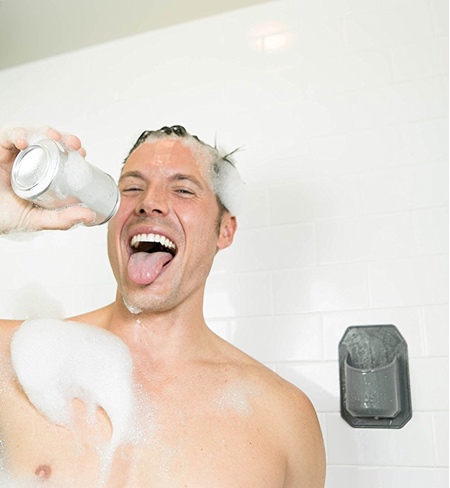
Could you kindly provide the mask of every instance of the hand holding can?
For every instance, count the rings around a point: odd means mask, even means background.
[[[84,205],[95,213],[95,220],[88,225],[98,225],[106,222],[116,214],[120,201],[120,194],[112,177],[86,161],[78,152],[66,150],[64,146],[55,140],[47,139],[42,139],[24,149],[17,155],[12,169],[11,184],[14,191],[19,197],[32,203],[38,207],[51,210],[65,208],[75,205]]]
[[[18,197],[12,188],[11,178],[13,164],[20,151],[26,149],[29,145],[46,138],[56,141],[64,147],[69,153],[76,152],[82,157],[86,155],[79,138],[74,135],[63,133],[51,128],[29,129],[22,127],[6,127],[0,130],[0,235],[4,235],[43,230],[49,230],[53,229],[62,230],[68,229],[78,224],[91,225],[96,218],[95,213],[85,206],[73,205],[55,210],[45,210],[34,203]]]

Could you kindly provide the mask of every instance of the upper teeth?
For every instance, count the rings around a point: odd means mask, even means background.
[[[137,248],[140,242],[156,242],[161,244],[161,245],[170,249],[175,249],[176,247],[174,243],[166,237],[158,234],[154,234],[140,234],[133,237],[131,241],[131,246]]]

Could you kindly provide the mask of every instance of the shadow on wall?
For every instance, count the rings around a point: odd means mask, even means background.
[[[56,319],[63,319],[65,316],[64,308],[59,300],[48,292],[42,284],[37,282],[30,282],[20,288],[13,294],[6,311],[12,317],[24,320],[46,318],[50,317]]]

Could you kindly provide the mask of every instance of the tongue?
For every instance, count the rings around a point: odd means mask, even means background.
[[[173,257],[170,253],[162,252],[147,253],[145,252],[139,252],[131,255],[128,265],[128,274],[131,280],[140,285],[147,285],[153,282],[161,272],[165,264],[171,261]]]

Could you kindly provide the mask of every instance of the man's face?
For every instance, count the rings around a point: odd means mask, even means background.
[[[225,212],[218,232],[219,207],[208,176],[209,162],[204,158],[199,158],[200,151],[192,151],[178,139],[162,139],[144,143],[133,152],[125,164],[119,183],[121,202],[119,210],[109,224],[108,233],[108,249],[111,265],[118,284],[118,289],[125,303],[132,312],[169,310],[186,300],[202,300],[205,282],[217,250],[222,249],[231,244],[235,230],[235,219]]]

